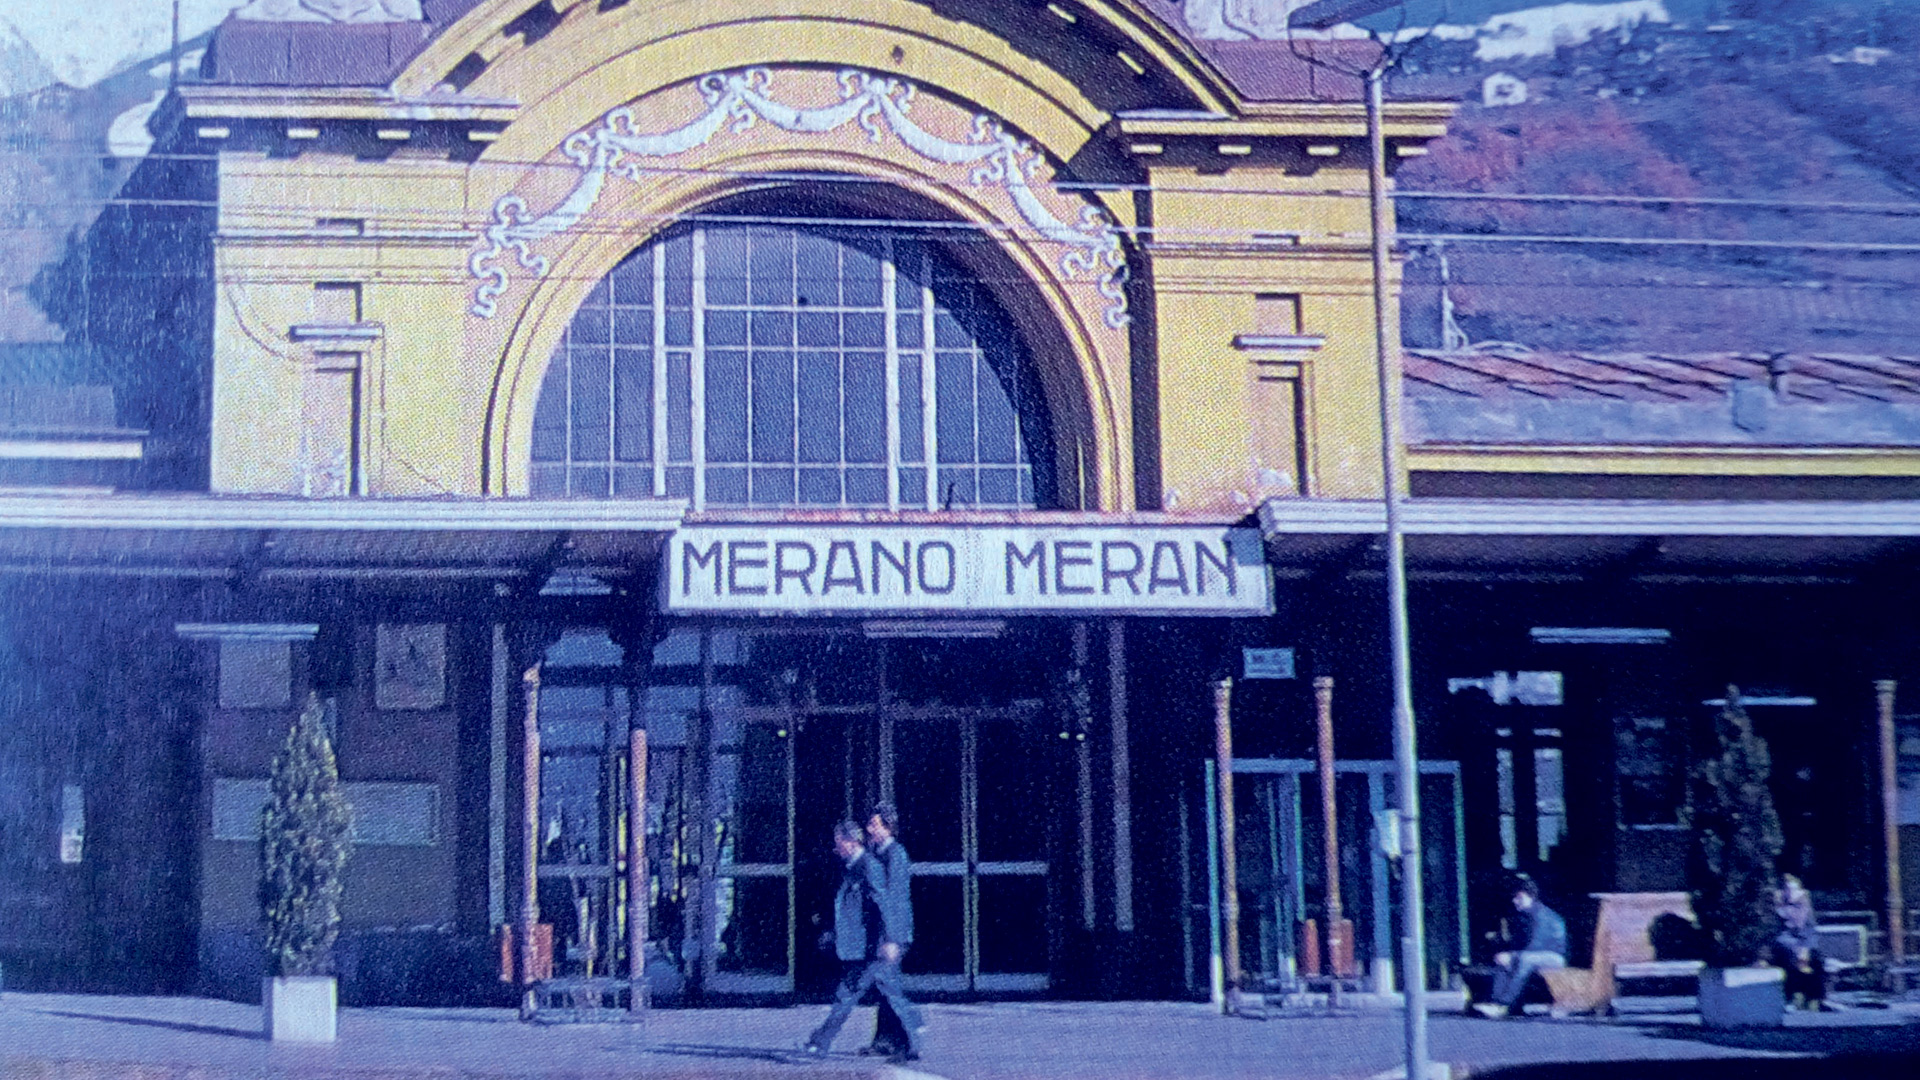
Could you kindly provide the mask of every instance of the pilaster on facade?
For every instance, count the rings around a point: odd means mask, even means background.
[[[1160,369],[1160,439],[1165,503],[1170,510],[1246,508],[1273,497],[1371,498],[1379,493],[1378,384],[1372,340],[1373,297],[1363,112],[1357,103],[1287,103],[1252,106],[1242,116],[1149,110],[1118,116],[1110,129],[1147,179],[1151,226],[1141,230],[1143,256],[1152,264]],[[1389,107],[1386,129],[1390,166],[1443,133],[1450,104],[1406,101]],[[1388,287],[1389,324],[1398,325],[1398,262]]]

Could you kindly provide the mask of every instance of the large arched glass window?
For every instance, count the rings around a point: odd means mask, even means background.
[[[537,496],[632,497],[659,495],[690,498],[695,506],[825,506],[898,508],[1035,507],[1055,501],[1046,408],[1015,332],[983,286],[931,244],[882,226],[829,228],[717,224],[682,229],[636,250],[595,287],[567,329],[546,374],[534,420],[530,491]]]

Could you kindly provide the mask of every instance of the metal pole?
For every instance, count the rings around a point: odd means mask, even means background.
[[[648,1006],[645,978],[645,951],[648,932],[649,900],[645,842],[647,818],[647,777],[648,755],[647,734],[645,728],[634,728],[630,734],[628,833],[628,887],[629,1009],[635,1014],[643,1013]]]
[[[1216,784],[1217,765],[1208,761],[1204,774],[1204,800],[1207,849],[1208,904],[1210,947],[1209,981],[1211,1002],[1224,1014],[1227,1010],[1222,939],[1218,846]]]
[[[1091,935],[1096,928],[1097,896],[1095,849],[1095,799],[1093,785],[1092,743],[1087,739],[1091,732],[1090,691],[1084,675],[1090,660],[1090,626],[1086,620],[1076,620],[1071,627],[1071,667],[1068,673],[1067,697],[1075,760],[1080,854],[1079,858],[1082,924],[1084,931]]]
[[[523,759],[522,886],[520,908],[519,974],[523,991],[522,1018],[533,1015],[535,1004],[534,979],[536,954],[535,937],[540,917],[537,887],[540,814],[540,740],[538,709],[541,676],[540,665],[536,664],[523,673],[525,701],[525,725],[523,741]]]
[[[510,829],[508,821],[509,731],[511,702],[510,663],[505,624],[496,622],[492,627],[492,678],[490,710],[488,789],[488,900],[489,924],[511,934],[507,903],[508,881],[507,872]]]
[[[1329,993],[1329,1005],[1337,1005],[1341,978],[1347,974],[1340,961],[1343,935],[1342,926],[1343,908],[1341,892],[1332,709],[1333,677],[1319,676],[1312,680],[1316,704],[1318,767],[1321,790],[1325,887],[1327,970],[1332,977]]]
[[[1892,962],[1901,963],[1905,956],[1905,921],[1898,814],[1898,788],[1894,709],[1896,680],[1878,680],[1875,684],[1877,694],[1884,838],[1886,854],[1887,909],[1889,950]]]
[[[1398,415],[1398,345],[1388,313],[1388,246],[1390,231],[1386,193],[1386,152],[1382,123],[1386,56],[1366,74],[1366,112],[1376,361],[1382,453],[1383,493],[1387,551],[1388,612],[1393,696],[1393,734],[1402,848],[1402,977],[1405,1005],[1404,1030],[1406,1073],[1409,1080],[1425,1080],[1428,1069],[1424,915],[1416,734],[1411,685],[1404,535],[1400,518],[1400,453]]]
[[[1190,990],[1195,986],[1192,974],[1193,953],[1192,884],[1192,853],[1190,803],[1188,794],[1183,783],[1179,792],[1178,811],[1178,865],[1180,869],[1179,907],[1181,914],[1182,948],[1180,953],[1184,970],[1183,984]]]
[[[1237,892],[1237,859],[1230,717],[1232,679],[1226,678],[1214,683],[1216,733],[1216,767],[1219,792],[1225,974],[1225,1013],[1238,1013],[1241,978],[1239,927],[1239,902]]]
[[[1114,886],[1114,909],[1115,931],[1130,934],[1134,929],[1132,811],[1128,697],[1125,622],[1116,618],[1108,620],[1108,655],[1107,659],[1113,827],[1112,869]]]

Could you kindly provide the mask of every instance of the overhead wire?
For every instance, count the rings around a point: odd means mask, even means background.
[[[980,241],[1012,238],[1059,244],[1023,223],[962,221],[924,218],[870,218],[818,215],[749,213],[628,214],[616,222],[578,222],[566,231],[572,235],[622,235],[634,232],[634,226],[691,223],[807,227],[841,231],[882,230],[895,233],[917,231],[962,238],[975,233]],[[379,230],[353,234],[328,233],[318,224],[314,212],[338,207],[293,208],[284,204],[210,203],[182,200],[152,200],[139,203],[159,207],[220,207],[223,216],[233,219],[222,234],[234,239],[251,238],[250,229],[271,227],[280,220],[307,236],[335,235],[343,239],[405,241],[469,239],[484,243],[482,231],[496,222],[475,218],[461,211],[391,214],[369,219]],[[1402,232],[1395,237],[1402,243],[1501,243],[1770,249],[1872,254],[1920,254],[1920,242],[1845,240],[1468,232]],[[1355,244],[1365,239],[1363,232],[1336,232],[1316,235],[1235,227],[1213,228],[1113,224],[1112,232],[1147,242],[1177,242],[1183,239],[1238,242],[1270,248]],[[37,227],[0,225],[0,231],[47,231]],[[440,230],[434,236],[407,232],[408,227]]]
[[[1601,237],[1555,234],[1413,233],[1401,233],[1399,239],[1408,242],[1555,244],[1674,247],[1728,248],[1767,250],[1797,250],[1862,254],[1888,253],[1909,254],[1920,253],[1920,243],[1852,241],[1782,240],[1671,237]]]
[[[1920,241],[1798,239],[1530,233],[1402,231],[1396,238],[1416,257],[1425,245],[1558,245],[1749,250],[1857,255],[1906,255],[1920,253]],[[568,229],[570,235],[607,236],[634,234],[637,227],[703,223],[927,233],[947,243],[1002,243],[1009,239],[1057,244],[1022,223],[776,214],[628,215],[615,222],[581,222]],[[316,213],[353,213],[354,207],[247,202],[242,200],[113,196],[64,202],[14,202],[16,212],[32,208],[110,207],[219,212],[229,223],[220,234],[230,239],[274,239],[276,229],[307,237],[325,234]],[[1837,212],[1904,216],[1920,213],[1920,204],[1892,203],[1596,194],[1401,191],[1397,198],[1565,205],[1602,205],[1770,210],[1797,213]],[[491,221],[465,210],[417,211],[377,211],[366,216],[374,231],[339,236],[364,242],[445,242],[477,250]],[[1114,224],[1113,232],[1145,244],[1189,242],[1241,243],[1266,249],[1348,247],[1363,241],[1364,233],[1334,232],[1317,236],[1247,229]],[[783,172],[649,165],[637,170],[651,176],[711,175],[816,184],[875,185],[879,180],[837,173]],[[1274,192],[1267,189],[1096,184],[1063,180],[1050,186],[1067,192],[1147,191],[1217,195],[1239,192],[1281,197],[1359,197],[1363,192],[1332,189]],[[581,171],[576,163],[546,160],[523,162],[481,159],[475,165]],[[75,224],[0,224],[0,233],[73,232]],[[366,169],[306,171],[298,178],[313,183],[359,177]],[[434,279],[430,273],[400,279],[424,284],[478,281],[468,273]],[[114,271],[120,277],[181,277],[197,270]],[[1719,288],[1781,288],[1778,282],[1731,282],[1699,286]],[[1608,282],[1586,288],[1672,288],[1677,286]],[[971,184],[928,178],[929,185],[954,190],[974,188]],[[217,160],[211,155],[155,155],[158,159]],[[1162,273],[1157,279],[1163,287],[1178,286],[1179,279]],[[271,284],[275,276],[249,274],[246,280]],[[1535,288],[1576,288],[1536,283]]]
[[[1402,189],[1388,192],[1395,199],[1424,200],[1699,207],[1911,216],[1920,216],[1920,202],[1784,199],[1735,196],[1666,195],[1630,193],[1552,193]],[[1277,191],[1269,187],[1249,187],[1214,184],[1149,183],[1056,179],[1046,184],[1058,191],[1088,194],[1141,194],[1249,195],[1292,198],[1365,198],[1364,188],[1305,188]],[[741,178],[870,187],[884,182],[848,173],[771,171],[704,166],[648,164],[638,170],[650,174]],[[468,169],[552,170],[579,173],[582,167],[571,160],[509,158],[483,156],[459,164]],[[141,158],[120,160],[215,163],[236,154],[155,152]],[[299,179],[341,180],[363,178],[369,167],[301,171]],[[217,206],[218,200],[153,200],[110,197],[107,204]],[[429,158],[408,156],[371,163],[384,167],[445,164],[444,154]],[[109,155],[94,153],[53,155],[37,152],[28,155],[37,162],[62,157],[94,162]],[[928,185],[959,190],[974,190],[980,185],[922,177]]]

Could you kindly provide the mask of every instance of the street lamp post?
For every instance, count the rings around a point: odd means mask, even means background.
[[[1387,49],[1364,73],[1375,351],[1382,461],[1390,663],[1393,691],[1393,734],[1401,855],[1401,979],[1404,997],[1404,1054],[1407,1080],[1426,1080],[1428,1070],[1423,869],[1420,829],[1417,744],[1411,685],[1404,532],[1401,520],[1401,451],[1398,420],[1398,344],[1388,313],[1389,234],[1385,170],[1386,154],[1382,122],[1384,77],[1393,59]],[[1399,0],[1317,0],[1290,13],[1289,29],[1321,30],[1399,6]]]

